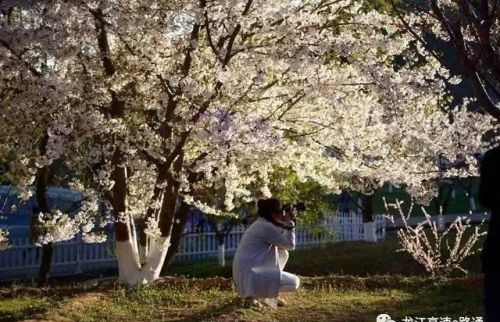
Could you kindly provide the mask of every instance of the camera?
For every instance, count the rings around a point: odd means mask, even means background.
[[[282,209],[285,213],[287,215],[291,217],[294,217],[294,210],[298,211],[297,212],[297,215],[301,212],[305,210],[306,208],[305,204],[302,202],[300,202],[296,204],[287,204],[283,205]]]

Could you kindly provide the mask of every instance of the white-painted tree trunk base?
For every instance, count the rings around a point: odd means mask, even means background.
[[[469,198],[469,206],[471,211],[476,211],[476,206],[474,198],[472,196],[470,197]]]
[[[374,221],[370,221],[372,222],[364,222],[363,226],[364,230],[364,241],[373,243],[377,242],[376,229],[376,225]]]
[[[80,274],[83,273],[81,266],[81,260],[80,262],[81,256],[80,252],[81,246],[78,246],[77,248],[77,252],[76,256],[77,260],[77,266],[75,272],[76,274]]]
[[[143,272],[144,280],[148,283],[153,281],[159,278],[162,266],[166,256],[168,249],[170,245],[170,236],[165,238],[160,238],[151,241],[149,252],[146,264],[144,265],[142,270]]]
[[[222,245],[218,245],[218,262],[221,267],[225,267],[225,246],[223,243]]]
[[[131,239],[124,241],[116,241],[116,248],[118,263],[119,277],[119,281],[131,285],[135,285],[139,284],[140,274],[140,268],[139,257],[137,253]]]
[[[437,227],[438,231],[444,231],[446,228],[446,224],[444,218],[444,216],[440,214],[437,218]]]
[[[139,260],[139,255],[131,240],[125,241],[120,241],[116,242],[119,271],[119,281],[132,286],[150,283],[159,278],[162,266],[170,244],[170,237],[165,238],[160,238],[151,241],[147,257],[143,266],[141,267]]]
[[[141,265],[142,265],[146,262],[147,258],[147,247],[143,245],[140,245],[139,248],[139,257]]]

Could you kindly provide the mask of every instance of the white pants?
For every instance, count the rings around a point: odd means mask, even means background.
[[[293,274],[287,272],[281,271],[280,276],[280,287],[279,292],[289,292],[297,290],[299,288],[300,282],[299,277]]]

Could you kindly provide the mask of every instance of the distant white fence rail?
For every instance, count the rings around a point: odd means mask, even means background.
[[[50,276],[66,276],[84,273],[97,273],[117,269],[117,263],[114,251],[114,241],[110,239],[104,243],[98,244],[85,244],[79,237],[70,241],[58,243],[54,247],[53,260]],[[358,213],[340,213],[327,215],[320,226],[315,228],[299,227],[296,233],[296,240],[297,248],[311,248],[324,243],[346,241],[356,241],[364,239],[362,216]],[[13,239],[10,248],[0,253],[0,280],[29,279],[37,276],[41,258],[41,247],[36,247],[27,239]],[[190,234],[184,236],[179,250],[175,257],[175,261],[192,261],[201,259],[217,257],[218,253],[218,242],[214,232]],[[245,230],[244,226],[236,226],[227,236],[224,244],[225,252],[228,257],[233,255]],[[381,216],[375,216],[377,239],[385,239],[386,227],[385,219]]]
[[[339,213],[327,215],[320,226],[312,228],[299,227],[296,232],[296,249],[311,248],[326,243],[348,241],[357,241],[364,240],[364,228],[361,214],[357,213]],[[175,256],[176,261],[189,261],[207,258],[217,257],[218,253],[218,243],[214,232],[209,233],[197,234],[189,234],[184,237],[178,253]],[[224,244],[225,254],[229,256],[233,255],[245,230],[244,226],[237,226],[227,236]],[[385,239],[386,233],[386,219],[382,216],[378,214],[375,218],[377,239],[381,240]]]

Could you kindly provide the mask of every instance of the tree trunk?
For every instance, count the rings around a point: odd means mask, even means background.
[[[119,274],[119,280],[131,286],[151,283],[159,277],[167,252],[169,248],[175,214],[176,202],[178,198],[178,184],[172,182],[158,194],[159,190],[155,190],[155,196],[161,195],[161,204],[159,212],[159,227],[161,232],[161,236],[156,238],[150,238],[142,260],[140,259],[139,242],[137,237],[141,238],[141,234],[135,235],[135,225],[133,219],[126,216],[125,198],[127,193],[126,180],[126,173],[124,167],[115,167],[111,176],[115,183],[111,200],[117,221],[115,223],[115,233]],[[164,180],[163,174],[167,172],[161,172],[159,176],[159,182]],[[148,210],[147,216],[155,214]],[[144,229],[144,225],[140,225],[140,229]]]
[[[218,245],[218,262],[220,267],[225,267],[225,247],[224,243]]]
[[[48,181],[50,172],[50,166],[44,166],[37,171],[36,180],[36,189],[35,193],[38,205],[38,209],[37,216],[39,212],[47,215],[50,213],[50,209],[47,198]],[[47,244],[43,245],[41,263],[39,270],[37,287],[45,287],[48,283],[53,254],[53,246],[52,242]],[[40,151],[42,155],[46,153],[45,148],[48,138],[46,134],[40,145]],[[37,218],[33,217],[32,222],[33,225],[38,225]],[[33,239],[37,239],[39,237],[34,234]]]
[[[147,236],[145,232],[146,226],[146,218],[142,218],[137,221],[137,236],[139,244],[139,260],[141,265],[144,265],[146,261],[148,253],[148,240]]]
[[[162,275],[166,275],[168,269],[172,263],[176,253],[178,252],[182,240],[185,223],[186,224],[189,211],[189,206],[186,202],[182,202],[178,210],[175,215],[175,222],[172,231],[171,240],[171,244],[166,255],[165,261],[163,265],[162,271]]]
[[[53,245],[52,243],[48,243],[42,246],[42,254],[41,263],[40,267],[39,272],[37,287],[44,287],[48,285],[49,278],[49,274],[51,266],[53,255]]]
[[[440,232],[444,231],[446,229],[446,225],[444,217],[442,214],[438,214],[437,219],[437,230]]]
[[[469,205],[470,211],[474,212],[475,211],[477,210],[475,200],[473,196],[471,194],[469,197]]]
[[[218,260],[219,266],[224,267],[225,267],[225,253],[224,236],[223,232],[219,232],[217,235],[218,245]]]
[[[363,194],[361,200],[362,198],[362,213],[363,221],[364,241],[369,242],[377,242],[376,231],[376,226],[374,221],[373,198],[373,194]]]
[[[170,244],[170,240],[171,230],[166,232],[162,231],[162,236],[155,239],[150,238],[144,257],[140,259],[138,240],[132,232],[135,230],[132,219],[130,218],[115,223],[116,246],[119,274],[119,281],[132,286],[151,283],[159,277],[162,266]],[[165,206],[165,200],[162,204],[162,213]]]
[[[373,205],[373,194],[363,194],[361,200],[362,206],[362,210],[363,222],[369,222],[373,221],[374,214]]]
[[[450,186],[446,186],[441,184],[438,189],[438,195],[435,200],[436,204],[436,211],[439,215],[439,213],[446,214],[448,209],[449,202],[452,196],[452,187]]]
[[[141,266],[137,249],[134,245],[134,241],[130,239],[125,241],[116,241],[118,263],[119,267],[119,280],[122,282],[132,286],[151,283],[159,277],[162,265],[169,246],[170,237],[162,237],[155,240],[151,240],[149,247],[149,251],[145,263]]]

